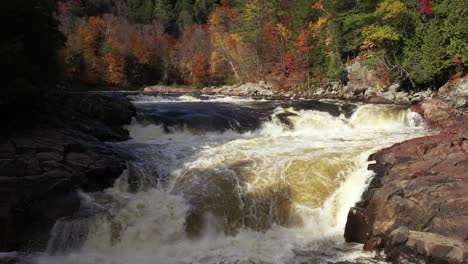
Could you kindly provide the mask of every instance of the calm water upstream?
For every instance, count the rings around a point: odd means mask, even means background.
[[[367,170],[368,157],[371,153],[398,142],[428,134],[418,115],[400,107],[373,105],[349,105],[338,102],[301,101],[295,102],[255,100],[245,98],[176,96],[167,95],[153,96],[133,94],[129,96],[140,112],[128,129],[133,139],[115,145],[117,149],[128,154],[130,159],[128,168],[115,183],[114,187],[98,193],[82,193],[83,207],[78,216],[57,222],[52,232],[47,252],[26,257],[23,263],[46,264],[130,264],[207,263],[335,263],[347,261],[353,263],[380,263],[372,254],[361,252],[361,246],[344,242],[343,233],[348,211],[359,199],[373,174]]]

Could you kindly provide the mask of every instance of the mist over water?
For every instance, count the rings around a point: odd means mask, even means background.
[[[373,174],[367,170],[368,156],[378,150],[404,140],[428,134],[417,114],[396,106],[365,105],[350,107],[341,103],[261,101],[243,98],[224,97],[162,96],[133,95],[132,99],[141,113],[128,127],[132,140],[115,145],[134,157],[127,169],[115,183],[114,187],[98,193],[82,194],[83,204],[82,212],[74,218],[59,221],[53,229],[47,253],[25,259],[25,263],[121,264],[186,263],[336,263],[342,261],[361,263],[379,263],[372,254],[361,252],[361,246],[344,243],[343,232],[348,211],[359,199]]]

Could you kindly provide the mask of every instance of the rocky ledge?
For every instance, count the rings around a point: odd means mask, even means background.
[[[468,263],[468,115],[466,109],[459,109],[446,98],[430,99],[413,106],[413,110],[420,113],[425,119],[430,128],[441,131],[439,134],[410,140],[380,151],[369,158],[376,162],[368,167],[376,173],[360,202],[350,209],[345,232],[346,241],[364,243],[364,250],[385,251],[388,260],[397,263]]]
[[[112,184],[125,168],[125,160],[114,149],[104,142],[126,140],[129,133],[120,127],[130,122],[135,110],[131,103],[98,95],[86,94],[68,94],[51,95],[38,111],[26,111],[10,114],[8,123],[0,132],[0,252],[22,250],[42,249],[47,241],[50,230],[57,219],[72,215],[80,208],[80,200],[77,190],[92,191],[104,189]]]

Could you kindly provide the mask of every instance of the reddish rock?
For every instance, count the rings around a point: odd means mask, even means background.
[[[377,173],[363,196],[363,200],[357,204],[360,208],[352,208],[348,220],[346,237],[348,241],[362,242],[362,237],[381,237],[386,245],[385,250],[390,260],[400,264],[406,255],[408,260],[414,258],[454,263],[464,263],[466,243],[468,238],[468,113],[453,108],[450,104],[440,100],[432,99],[413,106],[413,110],[421,114],[430,128],[441,130],[440,134],[414,139],[396,144],[371,156],[376,163],[369,167]],[[410,233],[418,237],[417,243],[409,238],[407,242],[393,243],[395,229],[407,227]],[[370,219],[368,224],[356,225],[355,222],[363,219]],[[443,242],[436,245],[429,242],[436,238]],[[370,245],[373,241],[367,240],[363,242]],[[351,213],[359,210],[359,215]],[[461,249],[455,245],[461,245]]]
[[[149,86],[145,88],[144,87],[144,92],[147,93],[195,93],[200,92],[199,90],[191,88],[185,87],[179,87],[163,86],[157,85],[155,86]]]

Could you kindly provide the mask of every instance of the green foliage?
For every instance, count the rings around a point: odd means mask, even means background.
[[[173,13],[173,7],[170,0],[156,0],[154,6],[154,18],[155,18],[161,21],[166,24],[170,22],[173,18],[174,14]]]
[[[364,28],[362,33],[365,39],[363,44],[366,45],[375,45],[380,46],[390,41],[396,41],[400,40],[401,36],[401,33],[396,29],[392,27],[387,25],[381,26],[376,25],[372,25],[365,28]]]
[[[138,23],[150,23],[153,17],[153,15],[154,5],[153,0],[127,0],[127,2],[129,10],[129,15],[131,20]]]
[[[403,14],[407,12],[407,9],[405,4],[398,0],[385,0],[379,4],[374,14],[377,16],[382,16],[384,21],[390,21],[396,19],[398,19]]]
[[[374,14],[366,13],[360,13],[356,14],[351,14],[347,16],[344,18],[342,28],[344,32],[347,32],[359,30],[362,27],[371,23],[375,20],[375,16]]]

